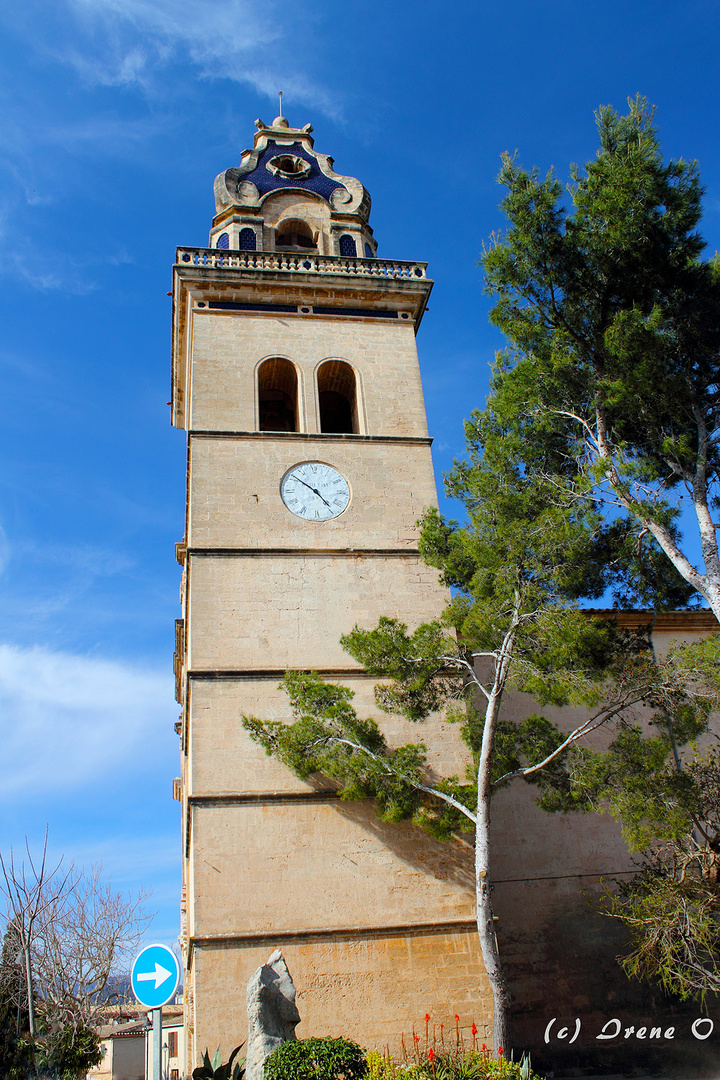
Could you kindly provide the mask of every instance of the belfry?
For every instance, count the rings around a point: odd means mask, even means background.
[[[186,536],[176,549],[183,570],[175,665],[181,724],[184,885],[183,941],[189,1070],[207,1046],[227,1052],[245,1037],[245,987],[253,972],[275,948],[281,948],[298,989],[299,1037],[344,1035],[366,1046],[398,1052],[428,1014],[447,1031],[476,1022],[482,1034],[492,1009],[475,930],[471,844],[442,844],[420,834],[410,825],[379,822],[369,804],[344,802],[322,775],[303,783],[248,738],[241,715],[290,720],[289,705],[278,684],[286,669],[312,670],[352,688],[360,715],[378,715],[371,678],[340,648],[339,638],[356,624],[371,628],[383,614],[414,625],[439,613],[447,596],[418,553],[417,519],[436,497],[415,338],[432,286],[423,263],[380,259],[369,220],[370,197],[359,180],[334,172],[332,158],[314,151],[311,125],[293,129],[281,115],[268,126],[257,120],[254,147],[215,180],[216,211],[207,248],[179,248],[174,268],[172,424],[188,431]],[[420,733],[404,720],[383,716],[382,725],[395,745],[423,737],[443,773],[464,770],[461,748],[431,720]]]

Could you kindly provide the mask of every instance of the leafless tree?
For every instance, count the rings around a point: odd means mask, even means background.
[[[46,834],[41,857],[34,859],[26,840],[27,858],[18,865],[12,851],[6,859],[0,852],[1,877],[0,890],[5,899],[5,922],[17,928],[22,956],[32,1038],[36,1037],[38,1015],[48,1029],[94,1026],[127,997],[129,962],[152,918],[144,909],[148,893],[128,896],[114,890],[98,865],[88,873],[71,865],[64,870],[61,860],[49,870]]]
[[[0,866],[4,883],[0,888],[6,902],[5,920],[7,925],[12,923],[18,938],[23,967],[23,974],[29,1019],[29,1029],[32,1039],[36,1034],[35,997],[36,985],[33,958],[33,945],[50,909],[57,897],[66,887],[67,876],[60,873],[61,861],[51,871],[47,867],[47,828],[40,861],[33,859],[26,837],[27,867],[24,861],[17,866],[12,848],[7,860],[0,852]]]

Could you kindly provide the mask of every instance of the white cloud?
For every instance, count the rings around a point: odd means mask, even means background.
[[[68,0],[70,8],[80,20],[94,23],[95,28],[105,32],[106,55],[114,48],[118,58],[122,57],[124,71],[119,76],[132,79],[154,51],[159,60],[168,59],[173,49],[185,48],[194,62],[201,64],[243,55],[276,40],[282,36],[285,21],[275,16],[278,0],[264,0],[263,4],[255,0]],[[133,29],[142,35],[139,42],[133,41]]]
[[[331,95],[319,81],[307,75],[312,41],[308,33],[312,23],[305,8],[298,12],[277,0],[66,0],[66,8],[72,19],[58,20],[41,47],[36,39],[35,48],[72,67],[85,82],[107,86],[138,86],[150,91],[157,88],[157,76],[171,63],[186,64],[188,78],[224,78],[249,85],[274,100],[278,89],[283,89],[291,99],[338,117],[337,95]],[[304,59],[298,65],[298,47]]]
[[[0,644],[0,740],[4,749],[0,769],[0,790],[5,798],[26,795],[33,791],[72,790],[111,776],[123,761],[136,757],[141,744],[149,758],[177,715],[169,675],[118,662],[52,651],[45,648],[25,648]]]

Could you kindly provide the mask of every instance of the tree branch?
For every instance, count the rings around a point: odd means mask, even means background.
[[[347,746],[365,754],[382,766],[386,774],[400,778],[418,790],[425,792],[451,805],[475,824],[477,819],[475,815],[463,804],[452,796],[435,788],[425,785],[404,773],[389,766],[387,760],[374,753],[366,747],[351,740],[335,736],[328,736],[315,742],[311,745],[319,745],[331,743]]]

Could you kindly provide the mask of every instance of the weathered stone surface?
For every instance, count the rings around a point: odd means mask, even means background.
[[[263,1080],[265,1059],[281,1042],[296,1040],[295,1027],[300,1021],[300,1015],[295,1004],[296,990],[281,951],[276,949],[264,964],[259,967],[249,982],[247,989],[248,1031],[246,1070],[246,1080]]]

